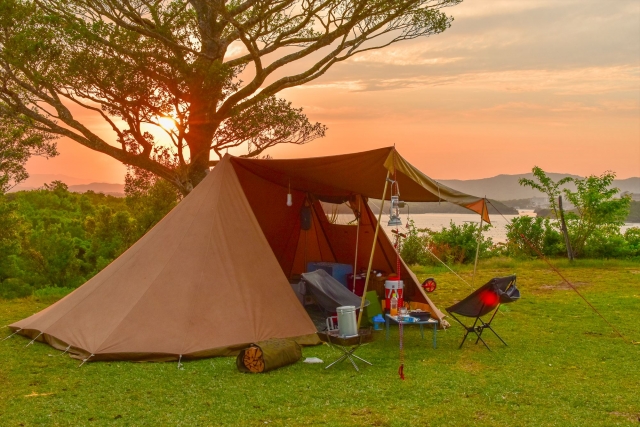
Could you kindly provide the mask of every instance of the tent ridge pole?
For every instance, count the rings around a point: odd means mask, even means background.
[[[385,199],[388,185],[389,181],[390,171],[388,170],[386,175],[384,188],[378,218],[374,235],[372,248],[366,276],[365,283],[361,300],[361,304],[358,319],[357,327],[360,328],[366,294],[370,277],[374,254],[377,243],[377,239],[379,232],[381,218],[384,206]]]

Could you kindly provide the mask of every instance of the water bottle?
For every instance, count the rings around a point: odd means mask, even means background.
[[[398,299],[395,292],[394,291],[390,300],[390,315],[393,316],[397,316],[398,312]]]

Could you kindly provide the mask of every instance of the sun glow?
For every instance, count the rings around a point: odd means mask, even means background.
[[[160,127],[167,131],[172,132],[176,130],[176,125],[175,121],[172,117],[168,116],[160,116],[162,117],[158,117],[158,123]]]

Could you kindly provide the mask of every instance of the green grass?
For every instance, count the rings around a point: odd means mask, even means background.
[[[493,353],[471,343],[458,350],[462,329],[454,324],[448,331],[438,331],[438,349],[432,349],[430,332],[421,340],[417,327],[406,327],[406,381],[399,381],[397,373],[399,358],[396,328],[387,342],[382,335],[358,353],[375,364],[356,373],[347,361],[325,372],[323,366],[300,363],[265,374],[240,374],[232,357],[185,362],[182,370],[174,363],[95,362],[78,369],[78,362],[39,342],[26,348],[27,339],[16,336],[0,344],[0,426],[76,425],[250,425],[507,426],[640,426],[640,345],[630,343],[640,341],[640,264],[625,262],[580,261],[573,264],[558,262],[564,273],[627,339],[620,339],[573,291],[564,289],[559,278],[541,262],[495,259],[482,262],[475,286],[494,276],[517,273],[522,300],[505,307],[493,323],[510,347],[504,347],[495,337],[487,336]],[[472,290],[445,269],[415,268],[419,277],[435,276],[439,287],[431,296],[442,309]],[[0,302],[0,327],[45,308],[51,301],[32,298]],[[338,355],[326,346],[304,348],[304,357],[316,356],[328,362]],[[472,267],[464,266],[459,273],[470,282]]]

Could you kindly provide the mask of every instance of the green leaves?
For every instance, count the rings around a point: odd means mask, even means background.
[[[4,193],[29,177],[25,167],[26,162],[33,156],[53,157],[58,154],[52,136],[48,134],[33,128],[33,122],[24,116],[12,114],[0,103],[0,194]]]

